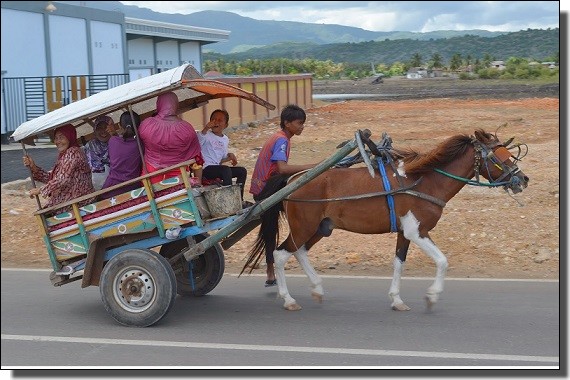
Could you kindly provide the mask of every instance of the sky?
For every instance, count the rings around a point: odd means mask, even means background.
[[[120,1],[126,5],[134,5],[163,13],[176,13],[187,14],[207,10],[226,11],[259,20],[296,21],[305,23],[334,24],[361,28],[366,30],[387,32],[392,31],[427,32],[438,30],[464,30],[479,29],[493,31],[509,32],[530,29],[543,29],[559,27],[560,10],[567,12],[569,0],[557,1],[353,1],[349,2],[345,1]]]

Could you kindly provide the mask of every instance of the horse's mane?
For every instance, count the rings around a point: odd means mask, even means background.
[[[405,172],[409,174],[422,174],[435,168],[443,166],[456,159],[465,153],[468,148],[473,147],[473,137],[463,134],[453,136],[438,144],[436,148],[426,153],[422,153],[410,148],[402,150],[397,149],[398,158],[404,161],[405,167]],[[493,139],[493,135],[482,130],[478,130],[487,141]],[[485,141],[480,142],[485,143]]]

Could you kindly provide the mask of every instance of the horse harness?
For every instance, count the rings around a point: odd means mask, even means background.
[[[386,196],[390,215],[391,232],[397,232],[393,194],[407,194],[421,198],[444,208],[447,204],[442,200],[425,193],[413,190],[421,181],[423,177],[408,186],[404,186],[402,178],[395,164],[391,138],[384,131],[380,144],[373,144],[369,138],[371,132],[367,131],[363,134],[359,131],[363,139],[376,159],[374,163],[381,175],[385,191],[343,197],[322,199],[307,199],[285,198],[284,201],[305,202],[327,202],[363,199],[382,196]],[[475,153],[474,171],[476,180],[456,176],[434,167],[434,171],[454,179],[462,181],[469,185],[497,187],[502,186],[506,187],[521,181],[515,174],[520,170],[515,163],[521,160],[521,147],[525,144],[516,144],[510,147],[507,146],[512,142],[512,138],[504,143],[497,142],[491,146],[487,146],[473,136],[470,137],[474,147]],[[362,152],[339,161],[334,167],[349,167],[355,164],[365,162],[370,163],[369,157],[363,158]],[[487,171],[487,175],[491,178],[489,166],[489,162],[500,169],[503,173],[499,178],[491,180],[487,183],[481,182],[479,176],[483,166]],[[391,189],[385,168],[389,164],[398,181],[399,188]],[[514,165],[508,166],[504,163],[511,158],[515,161]],[[514,148],[518,148],[519,152],[516,156],[509,151]],[[507,175],[511,175],[510,181],[502,181]],[[289,177],[290,181],[294,176]]]

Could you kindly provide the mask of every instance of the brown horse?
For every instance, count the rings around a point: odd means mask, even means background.
[[[259,234],[242,272],[248,267],[254,268],[264,253],[274,251],[275,267],[279,296],[284,299],[284,307],[288,310],[302,309],[289,293],[286,283],[284,267],[291,255],[295,256],[311,282],[313,298],[322,303],[323,294],[322,281],[309,262],[307,254],[311,247],[324,237],[330,236],[334,228],[365,234],[378,234],[397,232],[397,239],[393,277],[389,292],[392,309],[401,311],[410,309],[400,298],[400,281],[410,242],[417,244],[437,265],[435,280],[427,290],[426,301],[429,309],[436,302],[442,290],[447,267],[447,259],[430,237],[429,233],[436,225],[441,217],[445,204],[459,192],[466,184],[493,187],[501,186],[517,194],[527,187],[529,178],[515,165],[521,158],[521,144],[508,147],[512,140],[502,144],[495,135],[478,129],[473,136],[459,135],[447,139],[430,152],[422,155],[414,150],[397,151],[390,148],[391,157],[396,157],[391,166],[379,158],[375,177],[370,176],[367,168],[335,168],[328,170],[294,192],[289,197],[263,214]],[[287,176],[274,176],[266,185],[263,196],[267,197],[283,187],[287,181]],[[289,235],[277,248],[280,213],[284,213],[289,225]],[[514,155],[509,151],[518,146],[518,155]],[[480,176],[484,177],[489,182],[480,182]]]

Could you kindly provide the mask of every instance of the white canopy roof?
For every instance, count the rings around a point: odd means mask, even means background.
[[[69,104],[63,107],[21,124],[14,132],[11,137],[16,141],[22,141],[33,145],[33,138],[53,130],[63,125],[70,123],[77,127],[90,123],[96,116],[103,115],[111,116],[116,123],[121,113],[127,110],[129,105],[143,118],[155,111],[156,107],[156,97],[163,92],[174,91],[178,96],[180,102],[179,111],[183,112],[203,105],[210,99],[226,97],[239,97],[244,98],[270,109],[275,109],[275,106],[251,93],[234,86],[218,81],[204,79],[190,64],[185,64],[176,68],[143,78],[106,90]]]

